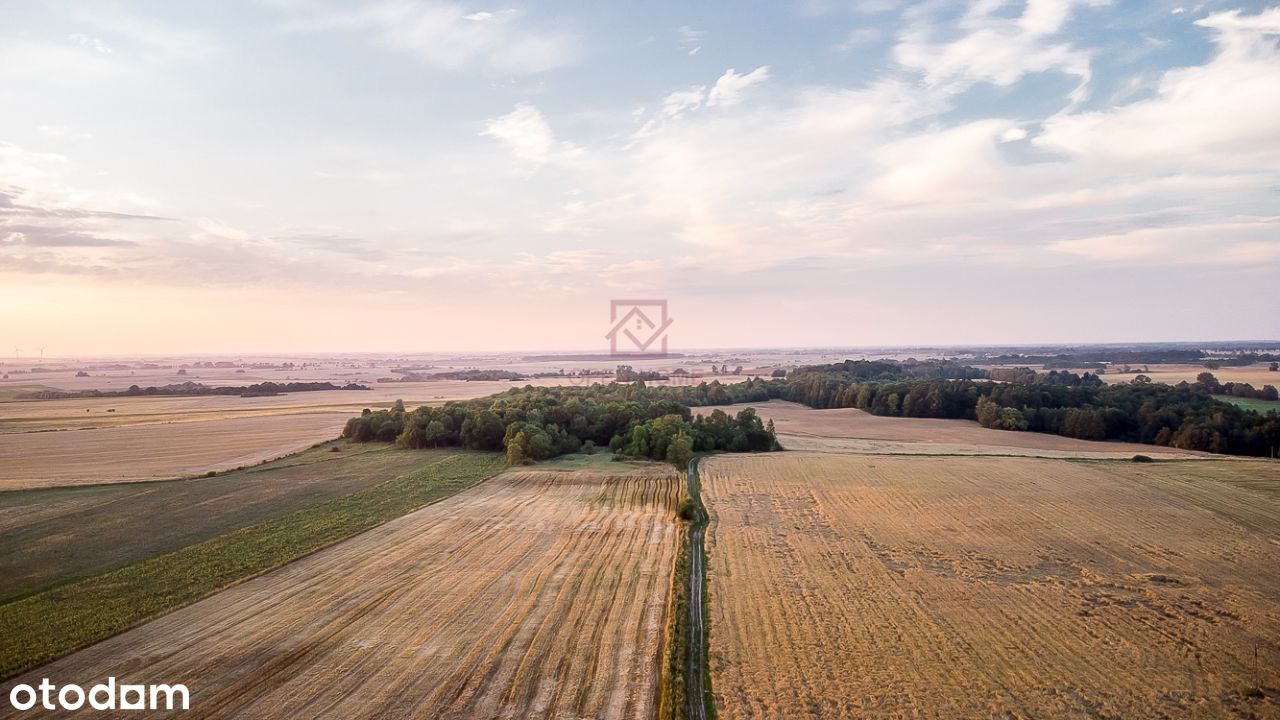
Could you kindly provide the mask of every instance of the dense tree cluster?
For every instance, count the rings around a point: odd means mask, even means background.
[[[1220,383],[1214,375],[1208,372],[1198,374],[1195,386],[1204,390],[1211,394],[1273,401],[1280,399],[1280,391],[1273,385],[1264,385],[1262,389],[1255,389],[1250,383],[1238,383],[1232,382]]]
[[[522,387],[485,398],[406,410],[401,402],[387,410],[369,411],[349,420],[342,435],[356,441],[392,441],[409,448],[459,446],[480,450],[505,450],[510,464],[521,464],[604,445],[621,455],[668,461],[682,467],[693,451],[739,451],[774,450],[777,446],[772,426],[765,426],[750,408],[732,418],[719,410],[695,419],[689,407],[766,400],[771,397],[764,381],[754,380],[738,384],[705,383],[690,387],[647,387],[643,382],[627,385],[614,383],[584,387]]]
[[[1230,454],[1272,456],[1280,454],[1280,414],[1249,411],[1214,399],[1205,382],[1172,386],[1152,382],[1139,374],[1132,383],[1106,385],[1089,372],[1081,376],[1066,372],[1029,375],[1017,373],[1018,381],[978,382],[967,380],[918,380],[900,379],[908,370],[897,372],[862,365],[845,370],[844,364],[796,369],[785,383],[771,389],[776,396],[818,408],[853,407],[879,415],[930,418],[968,418],[992,428],[1053,433],[1083,439],[1111,439]]]
[[[614,378],[616,382],[625,383],[640,381],[665,380],[669,377],[657,371],[638,371],[629,365],[617,365]]]

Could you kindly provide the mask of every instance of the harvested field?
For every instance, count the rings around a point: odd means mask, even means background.
[[[1056,457],[1126,458],[1136,454],[1184,457],[1205,457],[1204,453],[1141,444],[1082,440],[1044,433],[1005,431],[986,428],[973,421],[964,420],[909,418],[876,416],[855,408],[816,410],[800,404],[777,400],[764,402],[712,407],[693,408],[696,413],[705,414],[717,408],[734,415],[745,407],[754,407],[762,418],[774,421],[781,442],[787,449],[832,452],[851,452],[897,454],[1025,455]]]
[[[410,407],[476,397],[508,390],[511,383],[441,381],[430,382],[377,384],[367,391],[324,390],[255,397],[242,397],[233,395],[106,397],[48,400],[18,399],[0,400],[0,434],[57,430],[78,430],[141,424],[162,424],[242,417],[256,417],[328,412],[355,415],[364,407],[388,407],[399,398]]]
[[[74,485],[168,479],[251,465],[296,452],[325,439],[337,438],[350,413],[309,413],[263,417],[235,418],[186,423],[143,425],[62,432],[0,434],[0,491]]]
[[[1251,384],[1258,389],[1267,384],[1280,386],[1280,372],[1269,372],[1269,363],[1255,363],[1242,366],[1224,366],[1214,370],[1207,369],[1201,364],[1158,364],[1148,365],[1148,371],[1141,372],[1155,381],[1170,384],[1184,382],[1194,383],[1198,374],[1209,371],[1221,382],[1242,382]],[[1123,374],[1112,372],[1100,376],[1103,381],[1109,383],[1131,382],[1137,373]],[[1141,369],[1141,365],[1131,366]],[[1074,370],[1081,373],[1085,370]]]
[[[343,445],[342,452],[332,453],[327,445],[263,465],[210,477],[162,482],[72,486],[0,493],[0,601],[127,564],[377,485],[451,455],[449,451],[403,450],[382,445]]]
[[[122,681],[184,683],[192,690],[192,710],[199,716],[379,718],[414,717],[645,717],[652,714],[657,695],[659,659],[676,545],[674,511],[682,490],[680,477],[666,466],[618,464],[610,471],[535,470],[504,473],[480,485],[44,667],[31,675],[87,684],[111,675]]]
[[[785,453],[770,456],[719,456],[702,464],[702,495],[712,516],[708,565],[713,689],[720,717],[1073,717],[1280,717],[1280,563],[1276,563],[1280,520],[1277,463],[1265,461],[1214,461],[1140,464],[1011,458],[951,458]],[[1263,698],[1246,697],[1255,682],[1266,689]]]

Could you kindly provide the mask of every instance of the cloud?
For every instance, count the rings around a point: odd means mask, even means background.
[[[1206,64],[1169,70],[1161,78],[1153,97],[1106,110],[1090,112],[1063,112],[1044,121],[1042,133],[1031,142],[1039,148],[1071,155],[1098,168],[1107,163],[1132,168],[1135,161],[1151,172],[1227,171],[1280,166],[1280,60],[1280,51],[1270,36],[1280,33],[1280,7],[1251,16],[1235,12],[1219,13],[1195,22],[1211,31],[1218,51]]]
[[[880,29],[876,27],[860,27],[852,30],[848,33],[844,41],[838,44],[833,48],[836,52],[843,53],[847,53],[857,48],[877,41],[882,37],[882,33]]]
[[[693,56],[699,53],[702,49],[702,40],[707,34],[703,31],[695,29],[690,26],[685,25],[677,28],[677,36],[680,47],[685,50],[688,56]]]
[[[528,172],[548,163],[568,160],[581,154],[581,149],[569,143],[557,140],[552,129],[540,111],[532,105],[521,103],[510,113],[488,121],[480,135],[498,139],[506,144],[522,167],[522,171]]]
[[[116,44],[122,55],[126,50],[150,60],[166,62],[207,58],[217,52],[217,43],[211,35],[203,30],[166,23],[153,18],[130,14],[114,8],[110,13],[84,9],[73,13],[72,17],[77,22],[92,26],[98,32],[117,40]],[[81,34],[71,36],[81,46],[91,47],[99,52],[112,53],[114,48],[100,47],[101,40]]]
[[[706,103],[708,107],[728,107],[738,104],[744,91],[754,85],[764,82],[769,76],[769,66],[761,66],[746,74],[737,74],[733,68],[728,69],[716,82],[706,97]]]
[[[679,117],[687,111],[693,110],[701,106],[706,98],[706,86],[694,86],[687,90],[675,91],[667,95],[662,102],[662,115],[669,119],[674,119]]]
[[[661,106],[661,116],[667,120],[673,120],[701,107],[714,107],[727,108],[740,104],[745,91],[751,87],[769,79],[769,66],[762,66],[746,74],[738,74],[732,67],[719,77],[709,90],[706,85],[696,85],[684,90],[673,91],[663,98]],[[641,131],[641,135],[645,134],[654,127],[651,125]]]
[[[1025,139],[1028,134],[1026,129],[1019,127],[1011,127],[1004,131],[1000,136],[1000,140],[1007,143],[1020,141]]]
[[[411,53],[429,66],[452,70],[476,68],[520,75],[539,73],[573,64],[579,59],[581,52],[579,40],[569,32],[530,27],[517,12],[467,12],[462,4],[432,0],[385,0],[367,4],[353,11],[329,11],[297,17],[286,25],[287,29],[298,32],[344,30],[370,33],[382,46],[395,51]]]
[[[83,34],[75,33],[68,36],[71,41],[79,47],[90,49],[102,54],[112,54],[113,50],[109,47],[99,38],[92,38]]]
[[[1075,256],[1098,264],[1129,264],[1262,265],[1280,262],[1280,218],[1259,218],[1254,220],[1171,227],[1142,228],[1120,233],[1057,241],[1050,244],[1051,251]]]
[[[1012,18],[997,13],[1004,3],[977,0],[956,24],[962,33],[949,41],[937,39],[940,24],[921,9],[913,20],[900,34],[893,50],[894,59],[904,67],[921,72],[928,86],[947,92],[961,92],[979,82],[1009,87],[1029,73],[1059,72],[1079,79],[1079,85],[1070,97],[1077,103],[1084,99],[1092,73],[1089,53],[1066,42],[1052,40],[1063,28],[1077,5],[1103,5],[1109,0],[1027,0],[1021,15]]]

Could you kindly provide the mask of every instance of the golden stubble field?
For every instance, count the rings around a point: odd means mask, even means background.
[[[298,392],[266,397],[210,396],[188,397],[124,397],[41,400],[0,399],[0,490],[171,479],[251,465],[290,454],[338,436],[346,420],[360,413],[362,407],[385,408],[401,398],[408,408],[487,396],[527,384],[549,386],[572,384],[567,378],[542,378],[526,382],[468,381],[441,381],[375,384],[370,391],[328,391]],[[746,376],[730,376],[725,382],[745,381]]]
[[[708,548],[712,684],[720,717],[1139,718],[1280,717],[1280,489],[1276,462],[1196,460],[1147,464],[1012,458],[913,457],[788,453],[756,456],[720,456],[703,463],[702,493],[712,517]],[[1244,696],[1255,681],[1268,690],[1264,700]]]
[[[1239,366],[1224,366],[1214,370],[1207,369],[1201,364],[1157,364],[1145,366],[1149,369],[1143,373],[1154,381],[1174,385],[1184,382],[1194,383],[1199,373],[1210,372],[1221,382],[1241,382],[1248,383],[1259,389],[1268,384],[1280,386],[1280,372],[1269,371],[1269,363],[1254,363],[1249,365]],[[1103,381],[1109,383],[1118,383],[1131,382],[1136,374],[1106,373],[1100,376]],[[1142,365],[1130,365],[1140,369]],[[1085,370],[1075,370],[1081,373]]]
[[[855,408],[816,410],[800,404],[779,400],[694,409],[695,413],[706,414],[718,408],[732,415],[752,406],[763,420],[773,420],[781,442],[786,449],[807,451],[900,454],[1014,455],[1074,458],[1131,458],[1135,453],[1163,457],[1205,457],[1204,453],[1131,443],[1090,441],[1043,433],[1008,431],[986,428],[972,420],[915,418],[877,416]]]
[[[76,431],[0,434],[0,491],[105,483],[164,480],[257,464],[305,449],[319,441],[337,437],[351,413],[302,413],[290,416],[225,418],[195,422],[135,425]]]
[[[192,716],[259,718],[310,717],[355,718],[440,717],[645,717],[653,715],[675,548],[675,507],[683,488],[678,474],[664,466],[613,463],[610,469],[509,471],[471,489],[46,666],[4,685],[47,677],[87,686],[111,675],[121,682],[186,683],[191,690]]]

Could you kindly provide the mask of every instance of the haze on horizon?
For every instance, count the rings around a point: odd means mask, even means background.
[[[0,115],[0,344],[0,356],[119,354],[604,348],[610,298],[666,298],[672,313],[671,348],[998,344],[1280,339],[1275,287],[1280,253],[1280,9],[1269,3],[1073,0],[930,2],[804,0],[792,3],[618,4],[267,0],[223,3],[10,3],[0,33],[0,73],[8,110]]]

